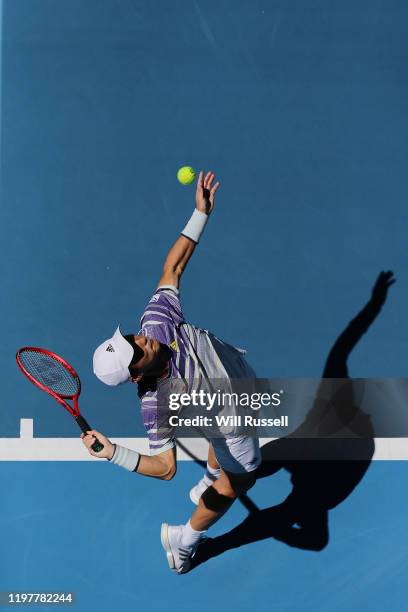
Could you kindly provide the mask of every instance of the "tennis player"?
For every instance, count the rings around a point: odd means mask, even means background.
[[[190,390],[196,380],[236,378],[255,378],[255,373],[243,357],[244,351],[221,341],[206,330],[191,325],[184,320],[179,297],[180,279],[198,243],[214,207],[214,198],[220,182],[213,184],[214,174],[200,172],[197,184],[195,211],[167,256],[157,290],[150,300],[141,318],[141,328],[138,334],[123,335],[118,327],[113,335],[96,349],[93,359],[94,374],[107,385],[116,385],[130,381],[138,383],[142,417],[148,435],[150,455],[144,455],[110,442],[102,433],[93,430],[81,437],[91,455],[103,458],[132,472],[165,480],[171,480],[176,472],[176,447],[173,429],[159,415],[157,394],[166,379],[183,379]],[[209,447],[207,467],[204,476],[190,492],[190,498],[198,506],[185,525],[173,526],[163,523],[161,529],[161,541],[166,553],[170,568],[180,574],[189,570],[191,558],[208,528],[224,514],[239,495],[252,487],[255,481],[255,471],[260,462],[259,441],[245,436],[231,437],[222,438],[212,438]],[[90,448],[96,436],[104,445],[104,449],[97,454]]]

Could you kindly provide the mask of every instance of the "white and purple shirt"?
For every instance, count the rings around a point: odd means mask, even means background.
[[[255,373],[243,357],[246,351],[234,347],[222,341],[206,330],[187,323],[184,319],[179,298],[179,291],[175,286],[160,286],[150,300],[140,320],[141,328],[138,334],[154,338],[173,349],[169,364],[170,370],[169,379],[184,379],[186,393],[200,386],[200,381],[212,379],[239,378],[256,378]],[[159,411],[158,405],[157,390],[148,390],[142,395],[141,402],[142,419],[148,436],[151,455],[159,454],[175,446],[174,431],[163,416],[163,410]]]

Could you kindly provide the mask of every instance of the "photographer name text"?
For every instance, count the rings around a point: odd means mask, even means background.
[[[180,417],[177,415],[172,415],[169,419],[170,426],[175,427],[213,427],[215,423],[219,427],[287,427],[289,426],[287,414],[278,418],[259,418],[249,415],[235,415],[210,417],[206,416],[197,416],[190,418],[184,417]]]

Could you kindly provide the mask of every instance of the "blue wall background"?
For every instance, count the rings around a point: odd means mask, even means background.
[[[2,435],[18,435],[19,417],[35,417],[35,435],[75,435],[76,429],[55,404],[54,418],[48,420],[53,403],[23,380],[14,363],[15,350],[25,344],[43,345],[65,355],[77,367],[83,382],[82,409],[94,426],[111,435],[141,435],[134,388],[107,389],[92,376],[91,359],[94,348],[121,323],[124,330],[137,330],[139,316],[158,279],[165,254],[192,212],[195,188],[178,185],[175,172],[183,164],[215,171],[222,182],[211,221],[182,282],[182,299],[187,319],[248,350],[248,358],[261,376],[319,376],[329,344],[368,298],[378,271],[391,268],[399,279],[381,316],[353,354],[350,372],[356,376],[405,377],[408,347],[406,250],[407,152],[407,90],[406,71],[408,7],[401,0],[345,1],[198,1],[68,0],[13,0],[4,2],[2,77],[2,185],[1,212],[3,337],[1,342],[3,403],[0,420]]]

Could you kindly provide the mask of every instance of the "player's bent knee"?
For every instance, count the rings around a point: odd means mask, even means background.
[[[236,496],[232,490],[230,495],[218,492],[213,486],[209,486],[204,492],[201,497],[202,502],[207,509],[214,512],[219,513],[226,511],[230,506],[236,497]]]

